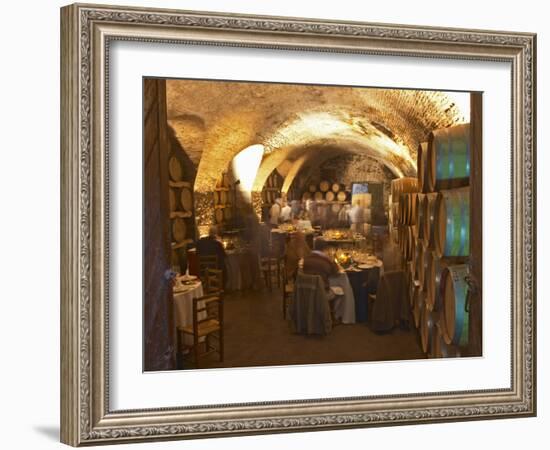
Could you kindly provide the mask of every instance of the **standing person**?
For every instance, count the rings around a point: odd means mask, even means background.
[[[364,212],[362,207],[358,204],[359,203],[355,201],[349,212],[349,216],[351,224],[350,228],[352,231],[363,234]]]
[[[282,222],[289,222],[291,217],[291,208],[286,201],[287,200],[283,200],[282,203],[280,218]]]
[[[278,226],[282,207],[282,200],[281,198],[277,198],[274,203],[271,207],[269,215],[270,217],[270,225],[274,228]]]
[[[300,218],[301,210],[302,210],[301,201],[297,200],[292,200],[290,204],[291,208],[291,218],[294,219],[298,219]]]
[[[350,224],[350,218],[349,214],[351,209],[351,205],[346,205],[339,211],[338,216],[339,227],[346,228],[348,228]]]

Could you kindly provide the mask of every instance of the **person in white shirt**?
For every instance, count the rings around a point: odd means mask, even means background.
[[[275,199],[275,203],[271,206],[269,215],[270,217],[270,225],[273,227],[277,227],[279,223],[279,219],[281,214],[281,209],[282,199],[280,198]]]
[[[290,221],[292,208],[290,207],[286,201],[283,201],[283,206],[281,209],[280,218],[282,222],[286,222]]]

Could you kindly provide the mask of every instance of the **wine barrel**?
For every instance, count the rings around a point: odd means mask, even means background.
[[[181,165],[181,164],[178,158],[174,156],[172,156],[169,161],[169,174],[171,179],[176,182],[182,181],[183,175],[183,171]]]
[[[169,200],[170,212],[175,211],[178,209],[176,193],[174,190],[175,189],[170,188],[169,191]]]
[[[427,158],[428,142],[418,144],[417,157],[417,170],[418,188],[419,192],[428,192],[427,173],[427,164],[428,156]]]
[[[426,265],[426,261],[424,247],[419,240],[415,240],[414,253],[414,271],[415,279],[419,281],[422,290],[424,287],[424,280]]]
[[[423,235],[423,242],[426,248],[432,250],[435,248],[435,212],[437,200],[439,193],[429,193],[424,196],[422,204],[423,226],[424,226]]]
[[[316,191],[314,195],[314,200],[317,201],[323,200],[324,196],[324,194],[322,192],[318,191]]]
[[[401,178],[398,178],[391,181],[391,194],[393,199],[398,199],[401,194],[418,192],[418,179],[414,177],[405,177]]]
[[[342,206],[340,204],[336,203],[335,203],[331,205],[331,209],[333,213],[337,214],[339,213]]]
[[[177,242],[179,242],[183,241],[186,237],[187,229],[185,221],[181,218],[177,218],[173,220],[172,225],[172,232],[173,240]]]
[[[435,313],[431,311],[424,307],[421,311],[420,318],[420,340],[422,349],[424,353],[428,354],[432,351],[432,347],[434,336],[436,332],[435,325]]]
[[[232,208],[228,207],[223,209],[223,217],[225,221],[231,220],[232,216],[233,216],[232,212]]]
[[[326,192],[330,189],[330,185],[331,186],[329,182],[325,180],[324,180],[320,182],[319,187],[320,191],[322,192]]]
[[[302,201],[306,201],[310,199],[311,199],[311,193],[309,192],[304,192],[302,196]]]
[[[426,293],[426,307],[430,310],[434,310],[440,312],[442,308],[441,287],[440,281],[442,272],[447,265],[445,261],[438,258],[432,251],[426,250],[425,252],[426,256],[425,258],[427,262],[424,277],[424,290]]]
[[[406,292],[408,296],[409,303],[412,309],[414,303],[414,292],[416,284],[414,282],[412,275],[413,272],[412,267],[412,262],[405,262],[404,266],[405,276],[405,282]]]
[[[331,202],[334,201],[335,197],[335,193],[332,191],[327,191],[325,195],[325,198],[326,200]]]
[[[406,261],[412,261],[413,255],[414,249],[413,251],[414,239],[414,231],[412,226],[404,226],[403,245],[402,252]]]
[[[466,279],[469,273],[469,266],[466,264],[449,266],[442,272],[441,279],[441,291],[443,307],[444,332],[443,336],[446,343],[450,344],[463,346],[468,343],[469,317],[469,313],[467,309],[467,303],[468,286]]]
[[[470,245],[470,193],[469,188],[461,188],[459,189],[447,190],[441,191],[435,205],[434,222],[434,248],[438,256],[453,257],[463,257],[469,255]]]
[[[462,124],[451,127],[437,130],[430,133],[428,140],[426,168],[427,188],[426,190],[431,192],[435,190],[454,188],[468,185],[470,174],[470,124]]]
[[[446,344],[443,336],[444,334],[443,330],[444,328],[442,320],[439,320],[436,324],[436,330],[431,355],[435,358],[460,357],[460,352],[458,348],[454,346]]]
[[[223,223],[223,209],[219,208],[218,207],[215,211],[215,219],[217,224]]]
[[[187,188],[182,188],[180,196],[181,205],[185,211],[190,212],[193,210],[193,200],[191,191]]]
[[[314,193],[315,193],[317,189],[315,184],[310,184],[308,188],[309,192],[313,194]]]
[[[218,205],[220,202],[220,200],[219,191],[213,191],[213,193],[214,205]],[[261,194],[262,198],[262,200],[265,204],[265,193],[263,190]]]
[[[270,187],[274,187],[275,185],[274,174],[271,174],[267,179],[267,186]]]
[[[425,194],[416,194],[415,209],[415,217],[414,222],[416,226],[416,237],[424,246],[424,210],[423,205]]]
[[[339,183],[333,183],[331,187],[331,189],[334,193],[338,193],[339,192],[341,187]]]
[[[227,204],[228,195],[227,191],[219,191],[219,202],[222,206],[223,205]],[[269,192],[268,190],[268,194],[269,196]],[[268,202],[269,204],[269,201]]]
[[[342,202],[346,201],[347,195],[345,191],[339,191],[337,195],[337,200],[341,202]]]
[[[424,292],[420,289],[419,285],[415,283],[412,293],[413,297],[412,303],[413,301],[413,314],[414,324],[416,328],[420,328],[421,316],[422,310],[425,309],[424,304]]]
[[[399,198],[399,222],[405,225],[416,225],[416,212],[418,199],[417,198],[417,194],[413,193],[406,194],[401,194]]]

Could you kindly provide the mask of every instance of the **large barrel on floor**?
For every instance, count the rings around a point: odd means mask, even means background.
[[[429,143],[425,142],[418,145],[417,154],[417,169],[418,191],[421,192],[428,192],[427,173],[427,163],[428,157],[427,152]]]
[[[468,344],[469,314],[467,300],[468,290],[467,277],[469,273],[469,267],[466,263],[461,265],[449,266],[442,272],[441,279],[441,290],[443,309],[444,332],[443,336],[446,343],[463,346]]]
[[[434,216],[434,250],[438,256],[453,257],[463,257],[469,255],[470,245],[470,192],[468,187],[457,189],[441,191],[439,196],[436,201]]]
[[[460,357],[460,353],[459,348],[452,345],[446,344],[444,338],[444,326],[442,320],[439,320],[436,324],[436,329],[433,336],[432,345],[432,349],[429,355],[435,358]]]
[[[428,141],[426,169],[427,171],[427,191],[431,191],[465,186],[469,184],[470,171],[470,155],[471,151],[470,140],[470,124],[462,124],[451,127],[437,130],[430,133]]]
[[[439,195],[438,193],[430,193],[425,195],[424,195],[422,203],[423,227],[423,239],[422,241],[427,249],[433,250],[435,246],[435,235],[434,231],[435,227],[434,224],[435,220],[436,202]]]
[[[415,177],[401,177],[403,178],[398,178],[391,181],[391,194],[393,199],[398,199],[401,194],[406,193],[411,193],[418,192],[418,179]]]

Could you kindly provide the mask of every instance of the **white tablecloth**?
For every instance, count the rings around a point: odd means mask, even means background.
[[[225,289],[228,291],[232,291],[241,290],[243,287],[240,258],[240,255],[237,253],[232,253],[228,251],[226,255],[225,263],[227,278],[225,281]]]
[[[339,287],[343,289],[344,294],[342,299],[336,299],[335,308],[335,317],[341,319],[343,324],[351,324],[355,323],[355,300],[352,288],[346,273],[345,272],[341,272],[329,278],[329,285],[332,287]]]
[[[193,299],[198,298],[204,295],[203,288],[201,281],[197,280],[193,285],[189,285],[189,289],[180,292],[174,287],[174,296],[175,318],[176,327],[188,326],[192,326],[193,322]],[[193,341],[191,335],[185,335],[184,342],[187,345],[191,345]],[[205,318],[207,313],[203,312],[199,314],[199,319]],[[199,307],[205,306],[199,302]]]

